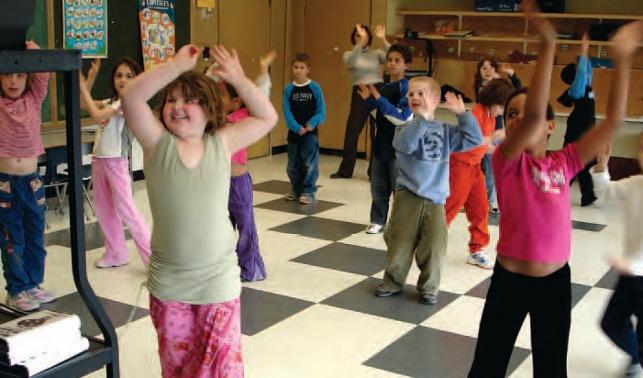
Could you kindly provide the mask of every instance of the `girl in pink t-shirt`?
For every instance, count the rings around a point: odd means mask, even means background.
[[[228,209],[230,213],[230,218],[239,235],[236,250],[241,271],[241,280],[249,282],[265,280],[267,274],[263,260],[260,253],[258,236],[254,218],[253,203],[253,182],[247,166],[248,156],[247,147],[232,154],[231,169],[231,179]],[[220,92],[224,111],[227,115],[227,121],[231,123],[238,123],[249,117],[250,113],[232,85],[225,82],[220,82]],[[263,94],[269,97],[271,84],[269,73],[269,68],[276,57],[276,52],[272,50],[260,58],[260,76],[254,81]]]
[[[8,306],[24,311],[30,311],[39,308],[40,304],[53,301],[54,297],[40,286],[43,282],[46,251],[44,238],[46,201],[44,184],[37,170],[37,161],[39,156],[45,154],[40,132],[41,126],[41,109],[43,101],[46,96],[49,77],[49,73],[14,73],[12,74],[0,74],[0,244],[4,277],[8,294],[6,300]],[[30,41],[26,45],[28,49],[37,49],[38,45]]]
[[[535,0],[524,0],[521,5],[542,39],[541,48],[529,91],[520,89],[510,97],[505,108],[506,139],[494,153],[493,166],[501,214],[500,221],[500,236],[497,248],[498,256],[482,316],[475,356],[469,377],[504,377],[515,341],[526,316],[530,314],[534,377],[567,377],[566,362],[571,315],[571,283],[568,262],[570,249],[571,225],[569,182],[599,151],[612,134],[624,116],[632,55],[643,35],[643,21],[623,26],[614,37],[613,56],[616,68],[610,92],[606,120],[574,144],[570,144],[559,151],[547,153],[547,139],[555,129],[554,113],[548,103],[557,34],[554,28],[539,12]]]

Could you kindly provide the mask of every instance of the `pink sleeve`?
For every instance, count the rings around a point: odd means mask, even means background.
[[[566,167],[567,173],[567,177],[571,178],[576,176],[584,167],[583,163],[580,157],[577,147],[575,143],[570,143],[563,148],[560,152],[563,156]]]
[[[31,84],[30,92],[30,96],[34,97],[37,102],[42,102],[47,94],[50,74],[47,72],[40,72],[34,74]]]

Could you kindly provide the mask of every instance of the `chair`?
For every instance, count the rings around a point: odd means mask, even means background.
[[[54,187],[56,191],[58,203],[59,213],[64,214],[62,201],[64,200],[69,180],[67,158],[67,150],[65,146],[58,146],[60,147],[47,148],[46,154],[45,187]],[[81,168],[82,178],[84,185],[82,185],[83,196],[89,205],[94,217],[95,211],[92,199],[87,188],[91,189],[92,181],[91,155],[87,155],[83,157],[83,164]],[[88,213],[84,211],[87,219],[89,219]],[[62,185],[62,191],[59,189]]]

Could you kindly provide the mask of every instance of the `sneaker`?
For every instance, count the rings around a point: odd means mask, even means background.
[[[383,228],[385,228],[381,225],[372,223],[367,227],[366,232],[368,234],[378,234],[383,232]]]
[[[436,293],[422,293],[419,300],[421,304],[428,305],[434,305],[438,303],[438,294]]]
[[[471,265],[475,265],[480,267],[484,269],[492,269],[494,266],[494,264],[484,252],[480,251],[475,253],[470,254],[467,260],[467,263]]]
[[[393,291],[386,289],[382,286],[378,286],[375,291],[374,295],[377,297],[387,297],[399,295],[402,291],[401,290]]]
[[[25,291],[30,297],[33,300],[41,304],[49,303],[55,300],[55,297],[50,293],[41,287],[40,286],[36,286],[35,288]]]
[[[295,201],[297,198],[297,196],[292,192],[289,193],[285,195],[285,200],[288,201]]]
[[[638,378],[642,376],[643,370],[640,364],[638,363],[633,363],[629,365],[624,374],[624,377],[629,378]]]
[[[299,198],[299,202],[302,204],[306,204],[304,205],[310,204],[315,202],[315,198],[311,195],[307,194],[302,194]]]
[[[117,267],[129,264],[129,261],[118,262],[114,262],[108,259],[104,256],[95,262],[95,264],[97,268],[99,268],[103,269]]]
[[[331,174],[330,178],[333,179],[349,179],[352,177],[348,176],[345,176],[341,174],[338,172]]]
[[[21,292],[14,296],[7,295],[6,300],[6,305],[12,308],[22,311],[32,311],[38,309],[41,304],[34,300],[25,292]]]

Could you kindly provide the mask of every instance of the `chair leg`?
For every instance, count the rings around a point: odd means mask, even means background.
[[[87,201],[94,216],[96,215],[92,199],[90,196],[88,191],[86,187],[83,184],[83,192]]]
[[[61,215],[65,214],[64,213],[63,203],[62,203],[64,196],[64,194],[61,195],[60,187],[57,185],[53,188],[55,188],[57,199],[57,212]]]

